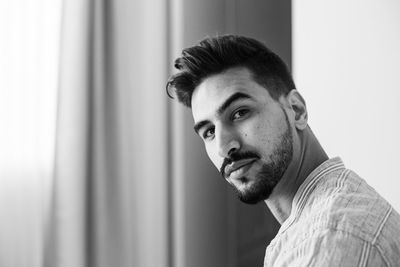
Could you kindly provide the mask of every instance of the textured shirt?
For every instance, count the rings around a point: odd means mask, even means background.
[[[294,197],[290,216],[282,225],[278,233],[268,246],[265,253],[264,266],[293,266],[297,267],[306,266],[400,266],[400,216],[385,199],[381,196],[353,171],[346,169],[340,158],[334,158],[324,162],[311,173],[299,188]]]

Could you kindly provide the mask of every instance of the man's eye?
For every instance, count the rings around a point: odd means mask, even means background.
[[[208,139],[212,137],[214,134],[214,129],[215,131],[214,127],[212,127],[208,128],[208,129],[204,131],[203,136],[204,139]]]
[[[249,110],[247,109],[240,109],[233,113],[232,118],[232,120],[236,120],[240,119],[245,116],[245,115],[249,113]]]

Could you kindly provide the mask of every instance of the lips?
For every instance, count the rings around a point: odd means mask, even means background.
[[[230,177],[231,175],[238,176],[243,175],[250,167],[253,162],[256,161],[256,158],[251,158],[247,159],[244,159],[236,161],[225,167],[225,173],[226,177]]]

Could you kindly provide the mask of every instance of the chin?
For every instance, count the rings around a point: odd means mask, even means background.
[[[233,186],[237,194],[239,199],[243,202],[247,204],[256,204],[265,200],[268,199],[272,192],[275,186],[275,185],[260,184],[256,182],[249,182],[249,181],[246,177],[240,179],[243,181],[243,185],[240,189],[234,186]]]

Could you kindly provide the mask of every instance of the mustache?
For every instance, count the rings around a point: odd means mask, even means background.
[[[244,159],[255,158],[259,159],[260,157],[258,153],[250,151],[245,151],[243,152],[235,152],[229,155],[229,157],[224,159],[223,163],[220,169],[220,172],[223,178],[225,178],[225,167],[235,161],[241,160]]]

